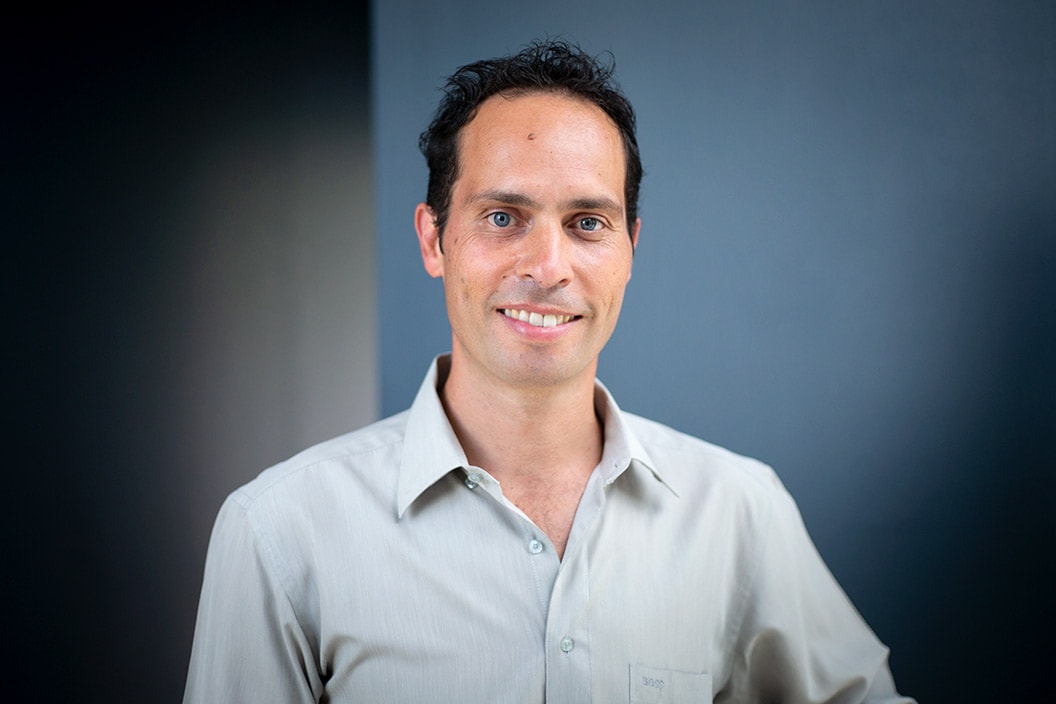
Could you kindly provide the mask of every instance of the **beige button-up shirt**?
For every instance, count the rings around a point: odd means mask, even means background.
[[[887,665],[887,651],[863,622],[822,562],[808,536],[793,502],[769,467],[620,410],[599,382],[595,402],[605,428],[605,448],[578,507],[563,560],[559,560],[546,535],[503,495],[501,486],[484,469],[469,465],[438,399],[434,362],[410,410],[321,445],[267,470],[231,495],[221,508],[211,539],[184,702],[284,702],[550,702],[912,702],[896,695]]]

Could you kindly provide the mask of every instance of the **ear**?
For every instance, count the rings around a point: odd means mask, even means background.
[[[424,266],[428,274],[435,278],[443,278],[443,253],[440,246],[440,231],[436,224],[435,215],[430,207],[423,202],[418,204],[415,213],[415,226],[420,246]]]

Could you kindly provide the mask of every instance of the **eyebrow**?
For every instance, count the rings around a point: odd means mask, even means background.
[[[472,198],[470,202],[493,202],[522,207],[537,207],[538,203],[527,195],[520,193],[495,189],[490,189],[481,192]],[[608,197],[587,198],[574,199],[563,204],[564,208],[578,210],[593,210],[622,213],[624,208],[616,201]]]
[[[488,202],[495,202],[510,205],[526,207],[535,207],[537,204],[533,199],[526,195],[514,192],[494,189],[491,189],[480,192],[471,198],[471,202],[477,203]]]

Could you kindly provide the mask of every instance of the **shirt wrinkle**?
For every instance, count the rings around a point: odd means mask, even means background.
[[[750,565],[739,587],[739,598],[734,616],[730,620],[727,630],[727,637],[730,642],[738,643],[740,639],[740,633],[751,605],[752,588],[757,574],[763,562],[765,547],[763,543],[758,537],[768,535],[774,512],[767,510],[764,518],[766,523],[761,530],[755,530],[752,538],[745,542],[753,547]],[[731,662],[727,671],[721,674],[726,675],[735,664]]]
[[[292,596],[296,590],[293,575],[286,563],[282,558],[281,552],[270,538],[269,533],[261,523],[260,517],[252,510],[252,503],[248,505],[239,501],[235,501],[244,518],[263,569],[270,573],[280,592],[278,596],[283,601],[294,621],[285,631],[291,628],[296,630],[289,634],[296,638],[297,634],[305,635],[310,634],[315,635],[297,605],[303,600]],[[319,651],[311,637],[303,639],[310,651],[311,661],[320,671],[320,676],[324,674]],[[296,657],[296,653],[290,653],[291,659],[300,662],[300,667],[306,676],[305,681],[310,682],[312,678],[302,669],[310,664]],[[241,496],[252,502],[254,497],[248,496],[246,492],[234,492],[231,497]],[[276,481],[267,486],[270,487],[281,482]]]

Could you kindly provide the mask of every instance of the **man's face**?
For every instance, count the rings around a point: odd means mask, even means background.
[[[453,188],[441,253],[432,212],[422,203],[415,215],[426,271],[443,279],[447,309],[453,332],[452,374],[457,367],[477,383],[537,387],[594,379],[598,355],[615,328],[629,276],[639,223],[626,223],[624,196],[625,158],[621,135],[606,114],[592,104],[560,94],[536,93],[514,97],[492,96],[460,133],[460,175]]]

